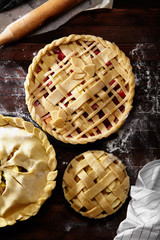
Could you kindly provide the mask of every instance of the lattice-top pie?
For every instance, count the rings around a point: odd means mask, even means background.
[[[34,127],[32,123],[26,122],[20,118],[5,117],[0,114],[0,227],[14,224],[18,220],[25,220],[36,214],[43,203],[50,195],[55,186],[55,180],[57,173],[55,170],[56,164],[55,152],[53,148],[49,143],[45,134],[39,129]]]
[[[65,197],[73,208],[84,216],[91,218],[102,218],[107,216],[117,211],[122,205],[126,199],[128,193],[129,187],[129,178],[126,171],[124,166],[121,161],[114,156],[103,151],[89,151],[85,152],[72,160],[67,167],[64,174],[63,181],[63,188]]]
[[[117,130],[123,123],[132,107],[132,102],[135,87],[134,78],[130,61],[125,55],[115,44],[104,40],[102,38],[88,35],[71,35],[54,41],[43,49],[39,51],[38,55],[34,58],[29,70],[25,84],[26,94],[26,101],[32,117],[43,129],[59,140],[68,143],[76,144],[78,143],[82,144],[106,137]]]

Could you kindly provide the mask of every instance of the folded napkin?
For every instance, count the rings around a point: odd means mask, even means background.
[[[160,160],[156,160],[149,163],[142,168],[139,173],[137,178],[136,185],[131,187],[131,191],[130,194],[132,199],[131,200],[128,207],[126,219],[120,224],[117,231],[117,235],[113,240],[160,240]]]

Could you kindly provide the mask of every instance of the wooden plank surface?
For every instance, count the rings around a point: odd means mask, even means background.
[[[136,0],[132,1],[124,0],[114,0],[113,3],[113,8],[119,8],[123,9],[122,8],[126,9],[133,8],[143,8],[141,9],[150,8],[160,8],[160,1],[158,0]]]
[[[131,60],[136,82],[136,92],[133,105],[133,109],[126,121],[119,131],[106,139],[101,140],[91,144],[74,146],[60,142],[48,135],[49,140],[53,145],[56,151],[59,173],[57,179],[57,185],[51,197],[44,204],[37,215],[24,222],[20,222],[12,226],[0,229],[0,239],[9,239],[18,240],[23,239],[44,240],[57,239],[68,240],[75,240],[87,239],[98,240],[105,239],[109,240],[113,239],[120,222],[125,218],[129,198],[120,210],[113,215],[100,220],[93,220],[82,217],[77,213],[72,210],[64,198],[62,188],[62,179],[65,168],[72,158],[85,151],[93,149],[98,149],[113,153],[125,164],[132,184],[135,184],[137,173],[146,163],[160,158],[160,126],[159,124],[160,114],[160,14],[159,9],[115,9],[111,10],[103,9],[105,10],[88,11],[80,14],[55,31],[37,36],[24,39],[19,42],[0,48],[0,113],[6,115],[23,117],[25,119],[33,122],[27,109],[25,102],[24,82],[29,65],[38,51],[48,43],[57,38],[73,33],[98,35],[109,41],[114,41],[126,54]]]

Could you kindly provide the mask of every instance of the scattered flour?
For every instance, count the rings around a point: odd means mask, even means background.
[[[119,131],[109,138],[105,143],[105,147],[107,152],[113,153],[117,152],[121,155],[125,156],[125,160],[127,164],[130,168],[133,168],[134,164],[132,164],[133,158],[132,154],[138,150],[139,152],[143,152],[141,161],[142,165],[154,159],[155,157],[154,149],[157,149],[157,146],[160,142],[160,138],[157,134],[157,127],[155,118],[158,118],[160,113],[160,90],[158,90],[160,85],[160,67],[158,61],[158,56],[155,44],[141,44],[137,43],[135,47],[130,53],[131,60],[134,62],[132,64],[135,77],[136,87],[135,96],[133,102],[133,109],[129,115],[126,121]],[[156,139],[154,143],[151,143],[150,132],[151,129]],[[151,56],[154,56],[154,59],[151,59]],[[151,52],[153,54],[148,54]],[[149,128],[152,127],[152,129]]]
[[[137,98],[139,98],[137,109],[140,112],[154,114],[159,114],[160,112],[160,94],[159,87],[160,71],[160,67],[158,62],[159,58],[156,47],[154,44],[137,44],[136,46],[130,53],[131,58],[135,59],[135,63],[134,61],[133,66],[135,76],[136,88]],[[152,56],[154,56],[154,60],[153,61]]]
[[[119,151],[122,153],[125,152],[123,153],[128,153],[130,150],[128,146],[130,142],[130,140],[129,140],[134,133],[133,129],[129,129],[130,130],[128,132],[123,131],[125,130],[120,130],[117,132],[117,136],[118,135],[116,139],[113,139],[106,143],[106,151],[112,153],[113,153],[118,150]]]
[[[36,56],[38,52],[33,52],[33,54],[31,55]]]
[[[0,72],[1,74],[0,77],[6,80],[5,81],[9,80],[7,79],[12,79],[16,78],[21,79],[25,79],[26,75],[26,73],[22,67],[16,64],[16,62],[9,60],[0,65]],[[16,70],[13,70],[14,69]]]
[[[87,223],[83,222],[68,222],[64,223],[64,230],[65,232],[69,232],[74,229],[78,227],[83,228],[83,229],[87,228]]]
[[[106,151],[115,154],[113,153],[117,151],[120,153],[127,153],[127,154],[131,153],[134,147],[136,136],[137,132],[140,132],[144,127],[145,121],[141,121],[140,119],[136,118],[135,119],[131,119],[127,124],[127,120],[124,124],[124,126],[123,126],[116,132],[114,137],[112,137],[112,135],[110,140],[108,139],[105,144],[106,144]]]
[[[34,122],[33,121],[28,112],[27,107],[25,103],[25,97],[24,82],[26,77],[26,73],[22,67],[16,64],[18,63],[9,60],[0,65],[0,74],[1,72],[0,78],[4,79],[0,83],[1,88],[0,92],[2,100],[0,103],[0,114],[13,116],[25,118],[23,119],[30,121]],[[9,99],[7,99],[7,95],[11,95]]]
[[[62,165],[67,166],[68,165],[68,161],[62,161]]]
[[[130,55],[132,59],[135,59],[135,63],[133,63],[133,68],[137,69],[136,70],[134,73],[135,75],[135,79],[136,85],[139,85],[140,82],[144,76],[144,73],[146,76],[144,77],[147,77],[147,80],[150,80],[150,76],[152,67],[149,65],[148,65],[146,61],[151,60],[149,56],[149,52],[150,53],[159,59],[158,52],[157,54],[156,46],[153,44],[142,43],[144,44],[137,43],[139,44],[136,44],[135,48],[130,51],[129,55]],[[156,74],[156,70],[154,75],[157,77],[160,77]],[[140,75],[139,77],[139,73],[141,73]]]

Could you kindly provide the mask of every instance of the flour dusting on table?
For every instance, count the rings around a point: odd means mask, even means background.
[[[139,112],[155,114],[159,114],[160,112],[160,91],[158,90],[160,75],[160,67],[156,61],[154,60],[153,62],[152,56],[157,59],[158,62],[159,58],[156,47],[154,44],[149,44],[143,43],[145,44],[137,44],[136,46],[130,53],[131,58],[135,59],[135,63],[134,61],[133,66],[135,76],[135,80],[138,92],[136,91],[137,95],[140,100],[141,97],[141,102],[139,99]]]
[[[71,222],[66,222],[64,225],[64,230],[65,232],[69,232],[74,229],[77,228],[83,228],[83,229],[87,227],[87,223],[76,222],[70,221]]]
[[[0,65],[0,71],[1,75],[0,76],[3,80],[4,81],[0,81],[0,88],[1,100],[2,98],[0,105],[0,114],[13,116],[25,118],[23,119],[28,120],[33,122],[33,121],[28,113],[28,111],[25,103],[25,99],[24,82],[26,77],[26,73],[23,68],[16,63],[16,62],[8,60],[9,61],[2,62],[4,63]],[[10,96],[9,98],[6,96]]]
[[[160,72],[160,68],[159,57],[156,48],[155,44],[139,43],[135,45],[135,48],[130,51],[129,56],[131,60],[135,77],[136,88],[135,89],[135,96],[133,100],[133,108],[126,121],[122,127],[111,137],[106,140],[105,145],[106,151],[113,153],[117,153],[121,156],[125,156],[125,161],[129,168],[134,171],[132,162],[133,154],[142,155],[139,161],[142,166],[155,158],[154,152],[160,145],[160,137],[157,132],[159,128],[156,123],[160,113]],[[154,138],[154,141],[151,139]]]

